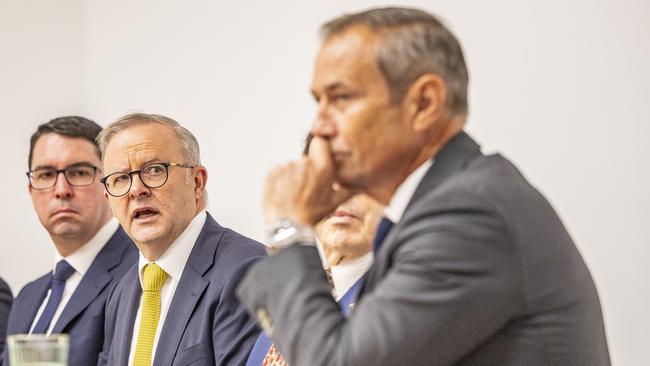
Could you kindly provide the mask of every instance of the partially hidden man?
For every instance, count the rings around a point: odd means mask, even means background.
[[[201,165],[198,142],[191,132],[170,118],[158,115],[138,113],[126,115],[107,127],[98,138],[102,153],[106,196],[114,214],[139,249],[139,262],[126,274],[109,298],[107,308],[105,345],[98,365],[168,366],[173,365],[244,365],[259,331],[235,295],[235,288],[248,267],[265,253],[264,246],[218,224],[206,210],[207,200],[206,184],[208,176],[207,169]]]
[[[38,217],[43,227],[47,230],[55,248],[53,270],[26,285],[18,294],[12,307],[8,323],[7,334],[35,334],[68,333],[70,341],[69,365],[96,365],[104,340],[103,327],[106,301],[109,290],[137,262],[137,250],[111,213],[100,179],[102,172],[99,149],[95,140],[101,130],[99,125],[83,117],[69,116],[57,118],[39,126],[31,138],[28,165],[28,190]],[[6,349],[3,356],[3,365],[8,365],[8,353]]]

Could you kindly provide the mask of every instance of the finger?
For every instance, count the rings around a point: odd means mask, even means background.
[[[354,193],[350,190],[338,184],[336,184],[332,186],[332,201],[336,202],[336,207],[346,201],[354,195]]]
[[[324,171],[329,172],[333,171],[333,163],[330,149],[329,145],[326,140],[320,137],[314,137],[310,145],[308,157],[312,163],[315,168],[319,171]]]

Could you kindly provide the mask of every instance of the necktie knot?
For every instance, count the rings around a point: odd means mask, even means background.
[[[142,285],[143,291],[148,292],[146,291],[155,292],[160,292],[168,276],[166,272],[155,263],[151,263],[144,266]]]
[[[62,260],[57,263],[55,270],[53,274],[53,279],[59,281],[65,282],[69,279],[71,275],[75,273],[75,269],[66,261]]]

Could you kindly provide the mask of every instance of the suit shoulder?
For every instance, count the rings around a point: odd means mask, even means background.
[[[228,228],[224,228],[224,233],[221,239],[219,250],[223,250],[233,255],[240,255],[243,257],[247,257],[266,256],[266,251],[264,245],[233,230]]]
[[[120,225],[115,233],[111,237],[107,243],[106,248],[107,251],[123,251],[123,256],[138,252],[137,248],[133,242]]]
[[[49,282],[48,279],[50,275],[50,272],[49,272],[45,274],[32,281],[31,281],[24,285],[16,296],[16,300],[18,300],[18,298],[30,293],[35,288],[40,287],[40,284],[41,286],[43,282]]]
[[[0,279],[0,293],[7,293],[11,295],[12,293],[9,285],[1,278]]]
[[[545,200],[541,194],[526,178],[514,164],[500,154],[494,154],[480,157],[470,162],[458,172],[445,181],[437,191],[455,199],[465,197],[475,202],[481,201],[490,205],[515,199],[520,201],[539,200]]]

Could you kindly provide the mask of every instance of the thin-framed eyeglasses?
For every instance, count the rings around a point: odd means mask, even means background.
[[[186,168],[195,168],[193,165],[170,162],[160,162],[146,165],[142,169],[129,172],[117,172],[107,175],[99,180],[104,186],[108,194],[115,197],[121,197],[125,195],[130,191],[133,181],[133,175],[138,174],[141,181],[145,186],[152,189],[161,187],[168,181],[168,170],[170,166]]]
[[[77,187],[91,185],[95,180],[96,173],[99,168],[90,164],[83,163],[79,164],[75,164],[62,169],[57,169],[50,167],[39,168],[25,172],[29,180],[30,187],[37,190],[46,190],[55,186],[57,182],[59,174],[62,172],[66,180],[69,185]]]

